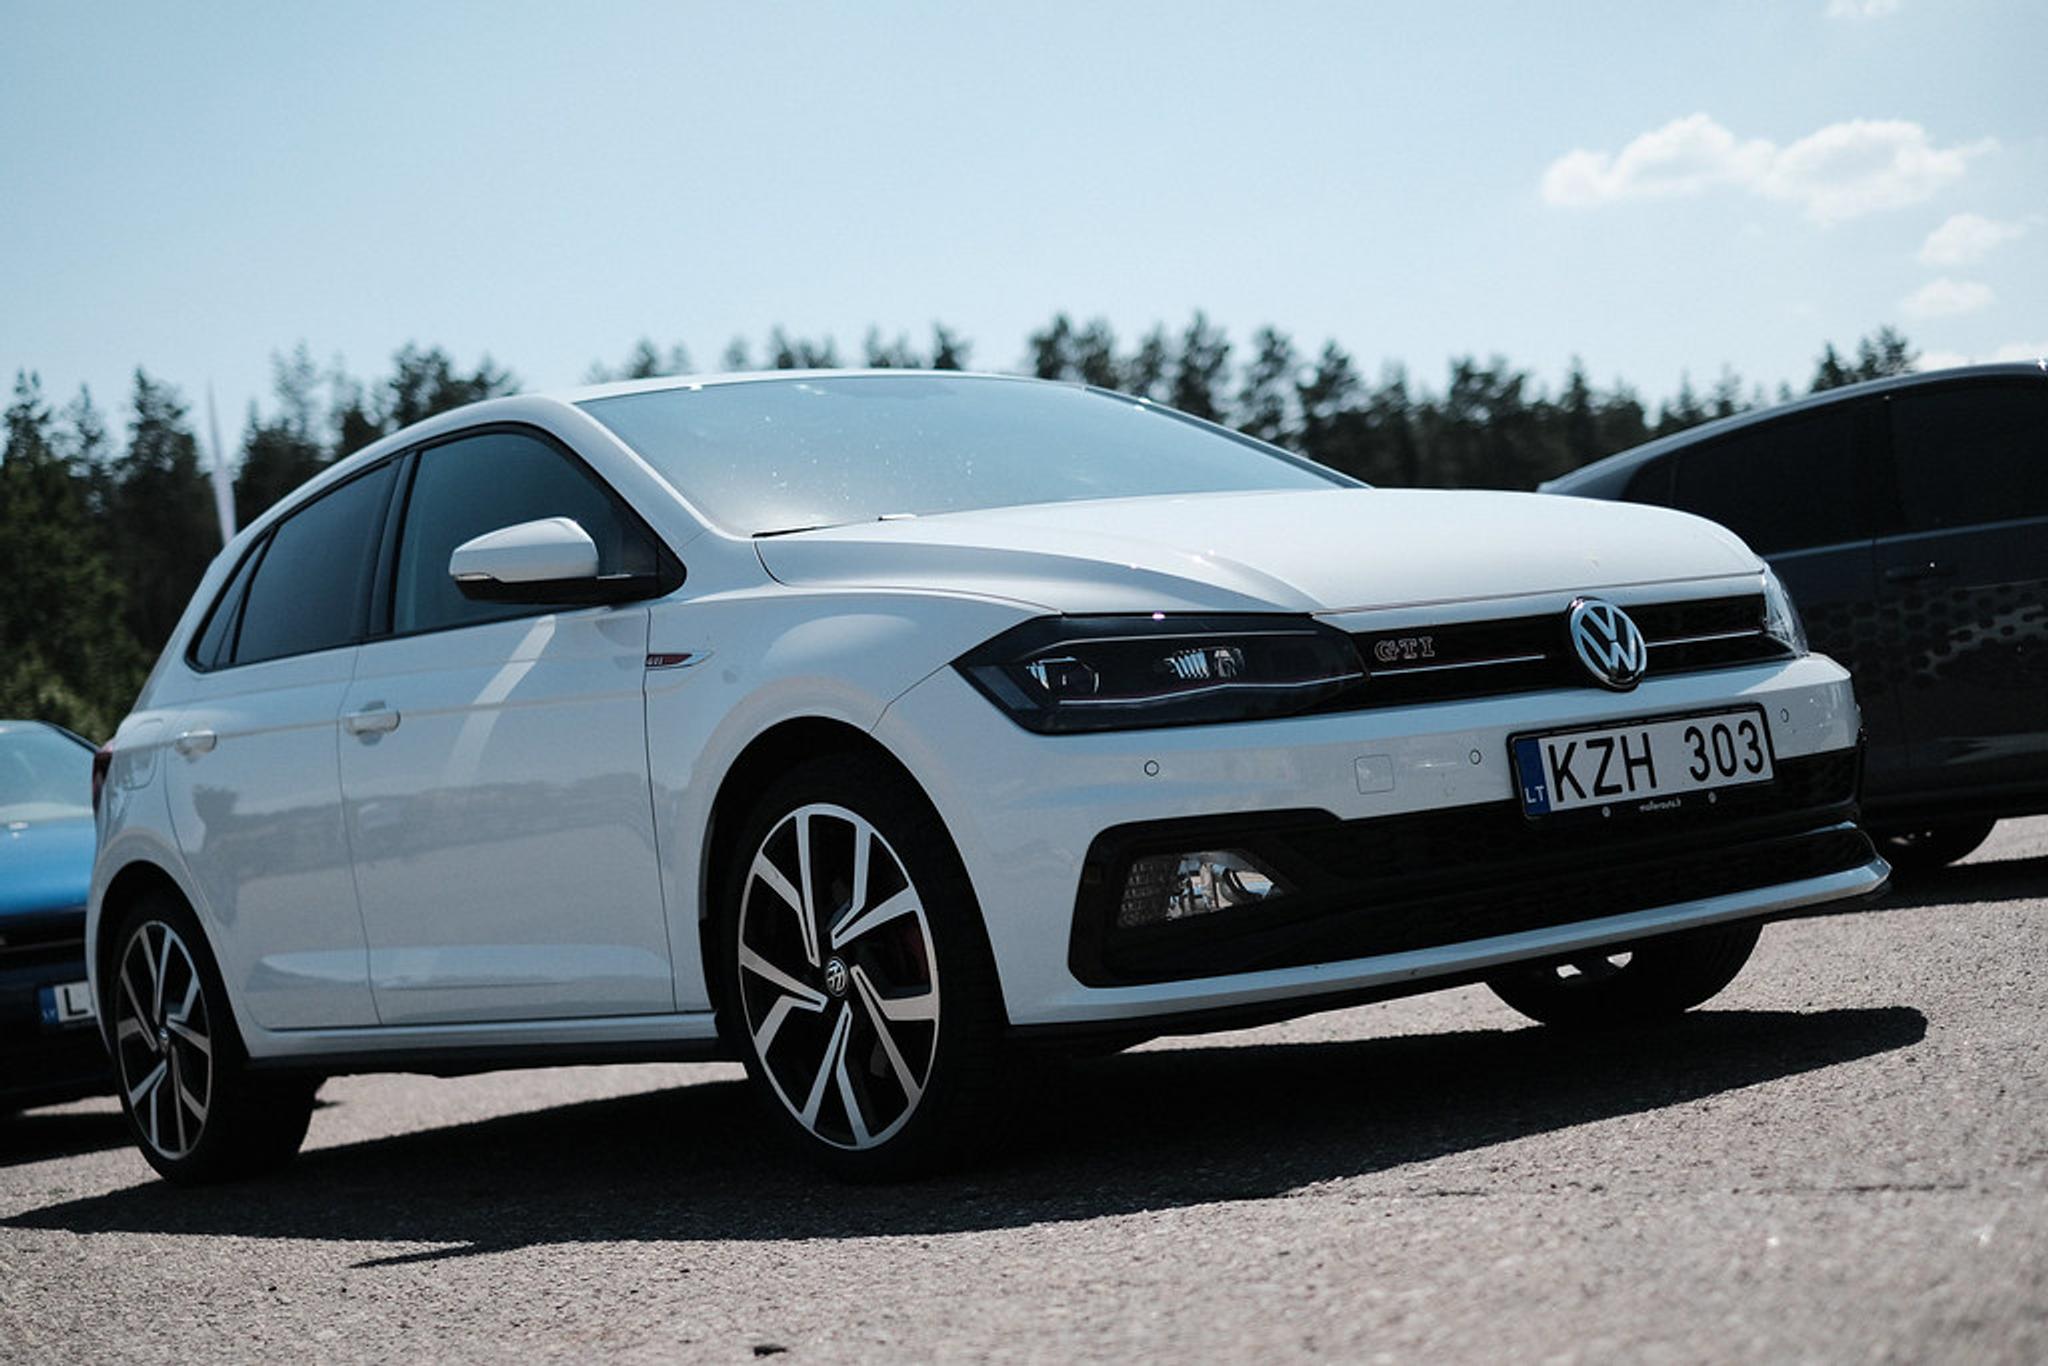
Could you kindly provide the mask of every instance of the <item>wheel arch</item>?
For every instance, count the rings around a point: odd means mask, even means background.
[[[898,779],[929,808],[942,829],[947,829],[942,812],[908,766],[870,733],[844,721],[813,715],[781,720],[750,741],[728,767],[714,797],[703,835],[697,925],[700,960],[705,966],[705,984],[714,1012],[724,1008],[722,973],[716,972],[719,894],[742,852],[732,844],[739,830],[771,784],[797,764],[820,757],[843,755],[861,758]],[[977,896],[974,917],[988,952],[987,936]],[[955,840],[954,857],[961,857]]]
[[[106,989],[116,945],[114,937],[128,909],[149,894],[162,894],[174,897],[198,918],[197,909],[176,877],[162,865],[148,858],[135,858],[127,862],[112,875],[99,899],[99,912],[94,927],[94,939],[89,948],[93,980],[102,993]],[[108,1015],[103,1002],[95,1000],[101,1021],[100,1028],[104,1038]]]

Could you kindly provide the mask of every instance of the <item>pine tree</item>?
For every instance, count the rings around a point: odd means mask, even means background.
[[[1815,374],[1810,386],[1810,392],[1816,393],[1843,386],[1856,382],[1857,377],[1853,369],[1844,363],[1830,342],[1817,362]]]
[[[1246,369],[1236,404],[1238,429],[1261,440],[1282,445],[1288,444],[1293,436],[1293,409],[1298,363],[1290,338],[1268,325],[1253,335],[1254,357]]]
[[[1205,314],[1198,310],[1183,335],[1180,352],[1173,369],[1169,400],[1172,406],[1197,417],[1220,421],[1224,413],[1224,391],[1227,384],[1230,343],[1222,331],[1210,324]]]
[[[1106,319],[1098,318],[1088,323],[1073,339],[1071,353],[1075,374],[1083,383],[1112,390],[1117,387],[1120,377],[1114,332]]]
[[[1918,358],[1905,337],[1890,326],[1883,326],[1878,332],[1860,340],[1857,349],[1858,358],[1854,373],[1858,380],[1868,380],[1912,373]]]
[[[222,548],[211,489],[200,462],[196,441],[185,420],[186,410],[174,389],[136,370],[129,447],[117,469],[110,510],[115,566],[127,593],[126,622],[131,636],[151,655],[162,648],[210,560]]]
[[[1296,404],[1300,416],[1296,448],[1314,460],[1353,473],[1341,461],[1351,452],[1339,451],[1339,437],[1348,425],[1344,415],[1354,410],[1361,385],[1350,358],[1334,341],[1326,341],[1310,374],[1296,382]]]
[[[264,418],[252,403],[234,485],[237,525],[246,525],[276,501],[318,473],[325,466],[327,453],[315,430],[317,372],[302,344],[290,358],[273,355],[273,390],[279,409],[274,417]]]
[[[1169,344],[1163,327],[1156,325],[1142,340],[1138,348],[1120,367],[1120,387],[1123,392],[1139,398],[1156,399],[1160,395],[1169,364]]]
[[[884,342],[878,328],[870,327],[863,342],[864,363],[868,368],[883,369],[912,369],[923,368],[921,360],[904,335],[899,334],[893,342]]]
[[[1060,380],[1069,378],[1075,370],[1071,353],[1073,326],[1064,312],[1057,314],[1048,327],[1028,337],[1029,356],[1027,363],[1032,374],[1039,379]]]
[[[930,367],[935,370],[961,371],[967,368],[972,346],[942,324],[933,323]]]
[[[78,475],[53,439],[51,417],[34,376],[18,372],[12,402],[5,412],[5,450],[0,452],[0,582],[7,585],[0,608],[0,715],[50,720],[95,739],[109,735],[141,682],[141,656],[123,627],[123,593],[93,523],[88,481]]]

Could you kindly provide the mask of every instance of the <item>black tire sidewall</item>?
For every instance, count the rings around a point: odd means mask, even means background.
[[[154,1149],[127,1098],[127,1079],[121,1075],[118,1054],[111,1060],[122,1111],[140,1153],[159,1174],[177,1184],[201,1185],[258,1174],[285,1162],[302,1143],[320,1079],[288,1075],[270,1077],[254,1074],[212,949],[197,919],[183,902],[164,893],[143,896],[121,917],[115,933],[101,1005],[110,1020],[119,971],[136,933],[146,924],[160,922],[177,931],[198,972],[211,1035],[212,1057],[211,1096],[199,1141],[183,1157],[168,1157]]]

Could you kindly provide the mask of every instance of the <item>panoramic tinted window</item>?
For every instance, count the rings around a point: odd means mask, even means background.
[[[0,821],[33,821],[90,815],[91,751],[73,739],[40,725],[0,726]]]
[[[1817,413],[1766,423],[1680,454],[1673,490],[1673,505],[1717,521],[1735,531],[1757,552],[1766,554],[1867,538],[1855,454],[1855,410],[1843,403]]]
[[[423,452],[406,511],[399,554],[393,626],[402,633],[529,615],[540,609],[524,605],[474,602],[464,597],[447,572],[452,551],[469,539],[516,524],[551,517],[574,519],[597,544],[601,574],[656,572],[656,548],[645,534],[622,518],[610,493],[581,465],[539,438],[513,432],[496,432],[465,438]]]
[[[1904,515],[1910,529],[1938,529],[2048,514],[2048,383],[1969,385],[1899,396],[1893,401],[1896,460]]]
[[[325,495],[279,524],[256,566],[247,594],[233,655],[235,664],[247,663],[336,647],[356,639],[394,465],[387,465]]]
[[[868,520],[891,514],[929,514],[980,508],[1164,493],[1330,488],[1343,480],[1134,401],[1071,387],[994,379],[917,375],[790,379],[669,390],[589,400],[581,405],[644,457],[690,502],[722,526],[746,534]]]

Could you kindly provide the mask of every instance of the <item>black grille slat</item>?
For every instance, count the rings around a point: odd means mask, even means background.
[[[1563,613],[1555,613],[1354,634],[1368,674],[1362,683],[1325,705],[1325,710],[1348,710],[1505,695],[1541,690],[1592,686],[1566,638]],[[1784,647],[1758,630],[1765,604],[1760,593],[1642,605],[1627,608],[1650,647],[1650,677],[1691,672],[1783,657]]]

